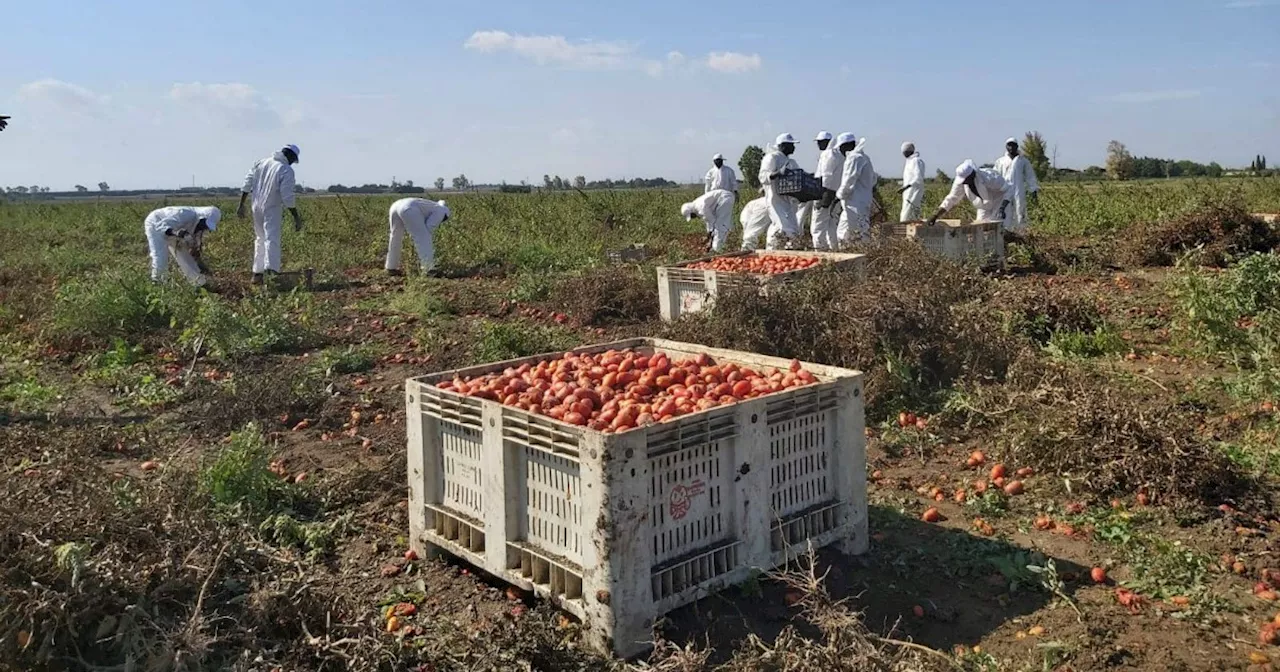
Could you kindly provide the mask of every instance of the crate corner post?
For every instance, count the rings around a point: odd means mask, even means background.
[[[864,407],[864,375],[860,374],[853,377],[842,379],[839,383],[840,404],[836,419],[837,450],[832,455],[836,462],[832,471],[834,489],[838,501],[847,502],[839,527],[842,531],[836,546],[839,551],[847,555],[861,555],[869,550],[868,508],[866,462],[866,441]]]
[[[425,542],[425,535],[428,529],[428,504],[439,500],[438,493],[429,491],[435,488],[436,480],[433,474],[427,474],[434,462],[433,456],[428,455],[427,431],[437,431],[434,419],[428,417],[421,411],[420,382],[414,379],[408,379],[405,384],[407,440],[407,466],[409,493],[410,548],[423,557],[437,554],[435,547]]]
[[[583,522],[589,533],[584,549],[583,599],[587,618],[587,637],[589,644],[598,650],[629,659],[652,647],[652,629],[655,607],[651,589],[650,568],[653,560],[649,545],[651,534],[648,466],[645,431],[611,435],[596,434],[584,437],[582,460],[583,483],[592,485],[583,492]]]

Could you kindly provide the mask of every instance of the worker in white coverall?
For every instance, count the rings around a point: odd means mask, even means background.
[[[840,218],[841,207],[837,194],[843,174],[845,155],[839,151],[836,143],[828,143],[821,152],[815,176],[820,180],[823,190],[822,198],[814,204],[811,225],[811,230],[814,249],[822,251],[834,250],[837,246],[837,225]]]
[[[732,191],[717,189],[705,193],[691,202],[683,204],[681,214],[689,221],[698,216],[705,220],[708,235],[707,250],[718,253],[724,251],[729,231],[732,225],[732,217],[736,196]]]
[[[923,198],[925,190],[924,174],[926,169],[923,161],[912,142],[907,142],[902,145],[901,149],[905,159],[902,182],[902,187],[898,190],[902,197],[902,205],[899,222],[920,221]]]
[[[844,156],[841,182],[836,194],[843,206],[837,230],[837,240],[841,246],[853,243],[855,235],[864,240],[869,239],[872,208],[875,198],[875,188],[877,179],[870,159],[862,150],[862,145],[853,133],[842,133],[837,140],[839,150]]]
[[[813,201],[807,201],[798,204],[797,211],[797,222],[801,232],[803,234],[807,226],[812,233],[812,217],[816,211],[814,207],[818,204]],[[815,142],[819,151],[819,164],[822,160],[822,153],[828,148],[833,138],[832,134],[824,130],[819,132],[815,137]],[[815,169],[814,175],[817,176],[817,169]]]
[[[739,216],[739,220],[743,229],[741,250],[746,251],[753,251],[758,249],[760,237],[766,233],[771,223],[767,198],[762,196],[747,203],[743,208]]]
[[[1013,233],[1024,234],[1029,225],[1028,214],[1028,197],[1033,201],[1037,200],[1039,187],[1033,167],[1025,157],[1020,155],[1017,139],[1009,138],[1006,142],[1006,154],[997,159],[993,167],[1009,185],[1012,189],[1011,200],[1012,209],[1008,218],[1009,228]]]
[[[713,166],[704,177],[704,193],[719,189],[735,192],[737,191],[737,178],[732,168],[725,165],[723,154],[716,153],[713,157]]]
[[[967,197],[977,210],[977,222],[1001,221],[1007,228],[1007,217],[1011,196],[1011,189],[1006,181],[995,170],[977,167],[972,160],[966,160],[955,169],[955,178],[949,194],[945,197],[937,211],[927,222],[931,225],[936,224],[937,219]]]
[[[295,231],[301,231],[302,221],[295,204],[295,177],[292,165],[299,161],[299,148],[295,145],[288,145],[272,155],[255,163],[244,179],[237,217],[243,218],[245,214],[245,200],[252,197],[252,214],[255,238],[253,265],[253,282],[260,285],[263,281],[263,274],[278,274],[281,267],[281,236],[283,208],[287,207],[292,215]]]
[[[388,275],[401,276],[401,257],[404,235],[407,230],[412,239],[418,255],[421,269],[425,274],[434,275],[434,234],[438,226],[449,219],[451,212],[443,200],[435,201],[419,198],[404,198],[394,202],[389,209],[389,242],[385,265]]]
[[[199,250],[205,231],[215,231],[221,216],[220,210],[215,207],[200,207],[181,206],[160,208],[149,213],[144,222],[144,231],[147,237],[151,263],[151,279],[159,283],[167,278],[169,261],[171,257],[187,279],[196,286],[204,286],[208,279],[192,251]]]
[[[771,224],[767,234],[766,249],[773,250],[785,245],[790,248],[793,240],[801,234],[796,216],[798,201],[794,198],[776,193],[774,183],[789,171],[801,169],[792,157],[795,151],[795,140],[791,134],[783,133],[775,139],[774,148],[764,156],[758,175],[759,181],[763,186],[769,209]]]

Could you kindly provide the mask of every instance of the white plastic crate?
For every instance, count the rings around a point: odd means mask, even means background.
[[[1003,270],[1005,261],[1005,248],[1001,222],[976,222],[961,224],[959,220],[940,219],[933,227],[924,222],[906,222],[885,224],[881,230],[892,237],[903,237],[917,241],[935,254],[958,261],[977,261]]]
[[[409,379],[406,383],[411,544],[422,554],[443,550],[560,606],[584,621],[589,642],[597,649],[627,658],[648,649],[653,621],[667,612],[796,557],[811,542],[816,546],[835,545],[846,554],[864,553],[868,546],[862,373],[818,364],[804,365],[820,382],[700,412],[619,434],[600,433],[490,401],[438,389],[432,384],[458,376],[474,376],[558,356],[544,355]],[[579,353],[629,349],[666,353],[674,359],[706,353],[720,363],[732,362],[757,368],[787,368],[789,360],[656,339],[635,339],[576,349]]]
[[[676,266],[657,268],[658,286],[661,318],[670,322],[685,314],[699,312],[710,307],[721,288],[733,285],[758,284],[765,288],[769,285],[788,282],[806,273],[825,267],[862,268],[865,261],[865,255],[812,251],[751,251],[732,253],[683,262]],[[824,262],[816,267],[772,275],[760,275],[685,268],[690,264],[725,256],[729,257],[766,256],[818,257]]]

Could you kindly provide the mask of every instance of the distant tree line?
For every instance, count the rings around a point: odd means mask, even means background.
[[[1108,143],[1105,171],[1108,177],[1118,180],[1184,177],[1221,177],[1225,171],[1216,161],[1206,165],[1187,160],[1175,160],[1150,157],[1134,157],[1122,142],[1113,140]]]

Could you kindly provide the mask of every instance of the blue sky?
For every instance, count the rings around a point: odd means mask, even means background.
[[[544,173],[593,178],[661,175],[686,181],[702,175],[716,151],[736,162],[746,144],[763,145],[784,130],[808,141],[820,129],[868,137],[867,150],[881,175],[901,174],[900,142],[914,140],[932,173],[967,158],[988,162],[1000,154],[1005,137],[1038,129],[1056,149],[1060,166],[1101,164],[1108,139],[1122,140],[1133,153],[1245,165],[1260,151],[1280,165],[1280,0],[1132,0],[1056,2],[838,2],[796,4],[793,16],[779,17],[781,3],[653,0],[641,3],[587,2],[187,2],[143,0],[111,4],[49,0],[4,13],[0,36],[0,111],[15,118],[0,138],[0,185],[91,186],[104,179],[117,189],[189,185],[235,185],[254,160],[291,141],[303,149],[297,177],[308,186],[412,179],[422,185],[463,172],[475,182],[540,182]],[[807,141],[797,158],[810,170],[817,154]]]

